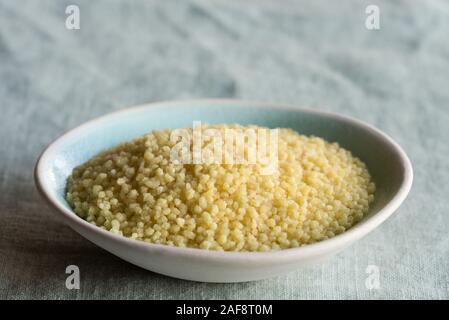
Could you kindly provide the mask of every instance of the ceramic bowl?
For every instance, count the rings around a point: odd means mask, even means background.
[[[35,179],[38,189],[54,210],[73,229],[87,239],[115,255],[142,268],[173,277],[204,282],[238,282],[256,280],[280,275],[331,256],[363,237],[376,228],[398,208],[411,188],[413,174],[410,161],[398,144],[379,130],[363,122],[341,115],[283,105],[232,100],[197,100],[153,103],[114,112],[90,121],[66,133],[48,146],[38,160],[35,170]],[[198,120],[212,124],[225,123],[253,124],[270,127],[288,127],[306,135],[314,135],[339,144],[350,151],[366,163],[377,187],[375,198],[368,213],[363,220],[345,232],[330,239],[302,247],[270,252],[225,252],[151,244],[122,237],[99,228],[78,217],[71,209],[64,198],[66,180],[74,167],[83,163],[100,151],[149,132],[153,129],[191,127],[193,122]]]

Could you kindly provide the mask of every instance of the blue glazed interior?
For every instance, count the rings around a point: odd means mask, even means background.
[[[384,140],[374,133],[327,115],[282,109],[260,108],[234,105],[225,103],[209,105],[202,103],[192,103],[185,105],[169,106],[165,105],[136,109],[107,116],[91,124],[85,126],[75,134],[65,138],[64,143],[58,144],[48,158],[45,170],[51,191],[64,205],[68,207],[64,197],[66,180],[74,167],[86,161],[100,151],[148,132],[153,129],[191,127],[194,120],[212,124],[223,123],[255,124],[272,128],[281,127],[291,128],[302,134],[318,136],[332,142],[337,142],[365,162],[377,186],[376,196],[369,215],[373,214],[385,205],[394,195],[400,186],[404,174],[403,169],[398,160],[397,154],[386,145]]]

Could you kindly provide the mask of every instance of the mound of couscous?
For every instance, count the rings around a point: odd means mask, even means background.
[[[152,243],[214,250],[237,251],[265,251],[296,247],[330,238],[345,231],[361,219],[367,212],[374,196],[375,186],[364,163],[336,143],[329,143],[320,138],[303,136],[290,129],[277,129],[276,141],[263,140],[256,134],[254,140],[257,146],[264,144],[276,154],[275,168],[269,172],[265,172],[267,165],[255,156],[256,162],[196,161],[190,157],[191,163],[174,160],[172,150],[180,141],[173,138],[173,130],[167,129],[153,132],[100,153],[84,164],[74,169],[67,182],[66,198],[69,204],[80,217],[101,228],[123,236]],[[235,125],[201,126],[201,133],[213,128],[224,137],[226,129],[244,130],[249,128],[258,133],[263,128],[254,126],[246,127]],[[212,139],[203,138],[199,145],[205,150],[213,143]],[[250,157],[247,147],[249,139],[245,137],[242,155]],[[221,161],[230,152],[229,146],[221,149]],[[196,148],[187,144],[187,152]],[[192,127],[184,132],[194,134]]]

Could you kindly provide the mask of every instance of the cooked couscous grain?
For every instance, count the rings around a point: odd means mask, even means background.
[[[361,219],[367,211],[374,196],[375,186],[364,163],[336,143],[329,143],[320,138],[303,136],[290,129],[278,129],[277,150],[277,170],[270,174],[260,174],[263,167],[260,163],[250,164],[183,164],[171,160],[170,151],[177,142],[170,139],[172,131],[167,129],[151,133],[103,152],[75,169],[68,179],[66,200],[78,215],[93,224],[117,234],[146,242],[176,246],[229,251],[265,251],[296,247],[330,238],[345,231]],[[242,129],[247,128],[235,125],[204,126],[200,129],[214,128],[223,133],[226,128]],[[203,147],[211,141],[203,141]],[[257,131],[261,127],[251,126]]]

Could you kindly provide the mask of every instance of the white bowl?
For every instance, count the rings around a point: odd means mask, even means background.
[[[197,100],[153,103],[112,113],[90,121],[68,132],[49,145],[38,160],[35,170],[36,185],[43,196],[70,227],[87,239],[124,260],[141,267],[161,274],[189,280],[209,282],[238,282],[262,279],[280,275],[325,258],[336,253],[364,236],[377,227],[395,211],[406,197],[411,187],[413,174],[411,164],[405,153],[390,137],[366,123],[340,115],[276,104],[230,100]],[[374,202],[365,218],[360,222],[342,234],[327,240],[297,248],[268,252],[225,252],[151,244],[122,237],[94,226],[77,216],[70,208],[64,198],[65,181],[75,166],[84,162],[102,150],[155,129],[166,128],[190,127],[194,120],[211,123],[231,123],[254,124],[272,127],[290,127],[304,134],[311,134],[322,137],[329,141],[337,141],[366,163],[376,183],[377,189]]]

